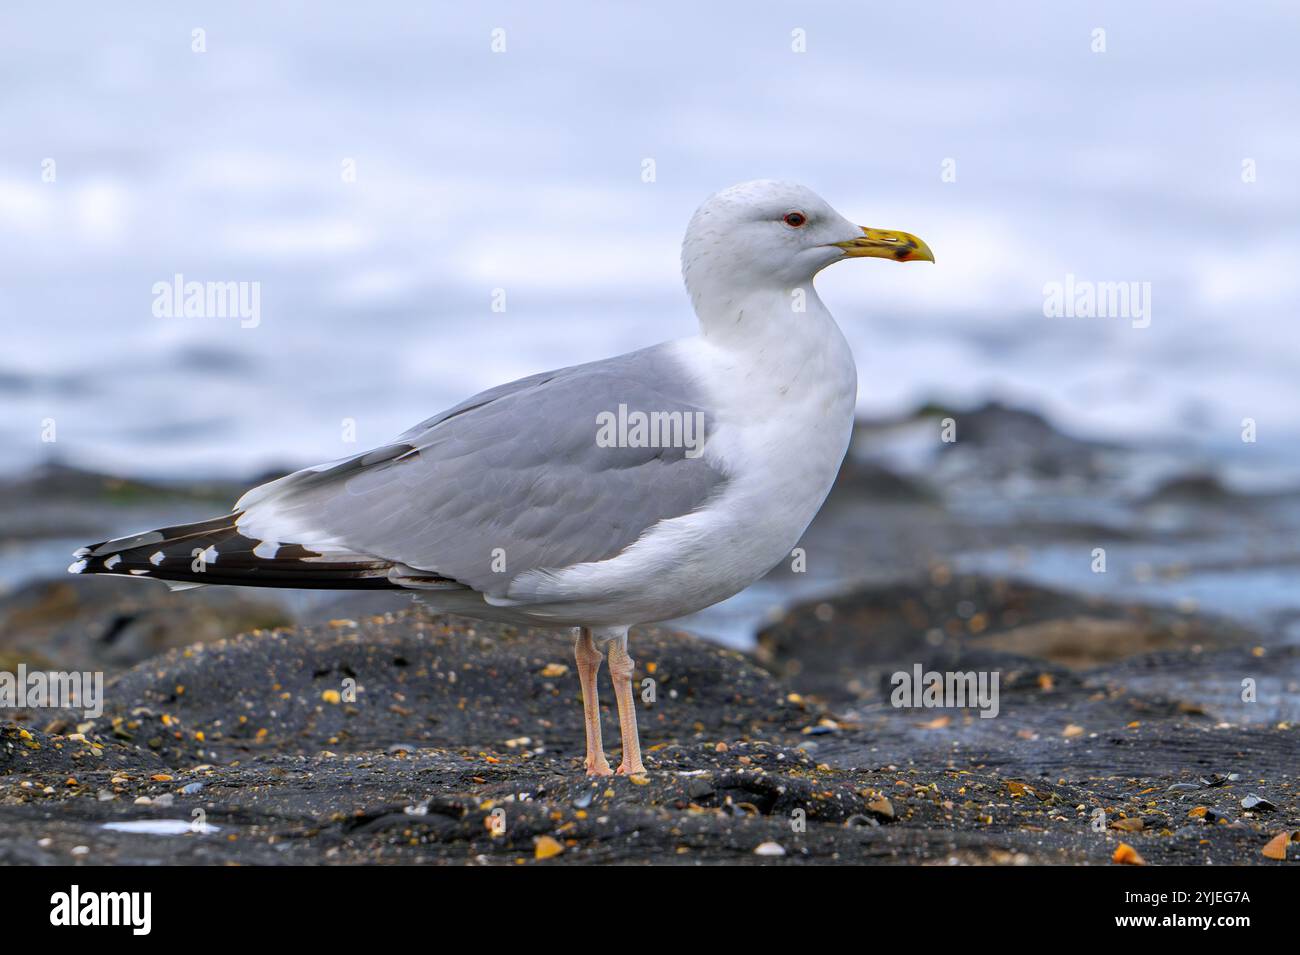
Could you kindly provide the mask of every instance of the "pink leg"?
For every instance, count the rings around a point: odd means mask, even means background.
[[[619,712],[623,752],[623,758],[617,772],[623,775],[645,774],[646,770],[642,762],[631,678],[635,665],[627,650],[627,637],[624,633],[610,643],[609,656],[610,669]]]
[[[575,645],[575,656],[583,697],[586,738],[586,751],[585,766],[587,774],[593,776],[605,776],[613,774],[603,750],[597,685],[597,676],[603,657],[595,644],[590,629],[579,627]]]

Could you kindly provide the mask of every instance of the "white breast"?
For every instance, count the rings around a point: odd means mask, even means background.
[[[740,320],[755,322],[746,335],[719,341],[701,336],[676,342],[675,349],[685,371],[705,388],[709,401],[706,458],[728,476],[721,493],[699,511],[657,524],[619,556],[605,561],[574,566],[553,575],[543,589],[561,600],[516,608],[540,619],[593,626],[645,623],[689,614],[736,594],[787,557],[823,503],[848,448],[856,399],[856,371],[849,348],[828,312],[814,294],[805,313],[795,314],[779,299],[770,315],[753,310]]]

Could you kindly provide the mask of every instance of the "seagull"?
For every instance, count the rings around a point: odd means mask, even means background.
[[[520,625],[572,631],[584,709],[587,775],[611,775],[602,742],[596,677],[607,652],[622,736],[621,774],[644,775],[633,695],[629,627],[689,615],[742,591],[789,555],[827,496],[848,448],[856,403],[857,373],[850,347],[812,285],[822,268],[850,257],[934,262],[929,246],[912,234],[853,225],[806,186],[758,179],[730,187],[705,200],[690,220],[682,246],[682,274],[699,323],[699,334],[607,359],[537,374],[485,391],[413,427],[382,448],[299,471],[247,491],[227,515],[80,547],[68,572],[163,579],[179,589],[210,584],[318,589],[400,589],[414,591],[434,610]]]

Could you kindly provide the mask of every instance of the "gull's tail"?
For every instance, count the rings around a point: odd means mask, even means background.
[[[242,512],[237,511],[207,521],[164,528],[79,548],[68,571],[74,574],[102,574],[165,580],[174,589],[187,589],[207,584],[314,589],[402,589],[390,576],[394,562],[336,549],[311,550],[299,544],[258,541],[242,534],[237,523]]]

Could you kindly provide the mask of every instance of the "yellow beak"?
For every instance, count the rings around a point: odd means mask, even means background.
[[[844,250],[846,257],[871,257],[890,258],[900,262],[919,261],[935,262],[933,254],[926,243],[914,235],[904,232],[861,227],[863,233],[862,237],[832,244]]]

